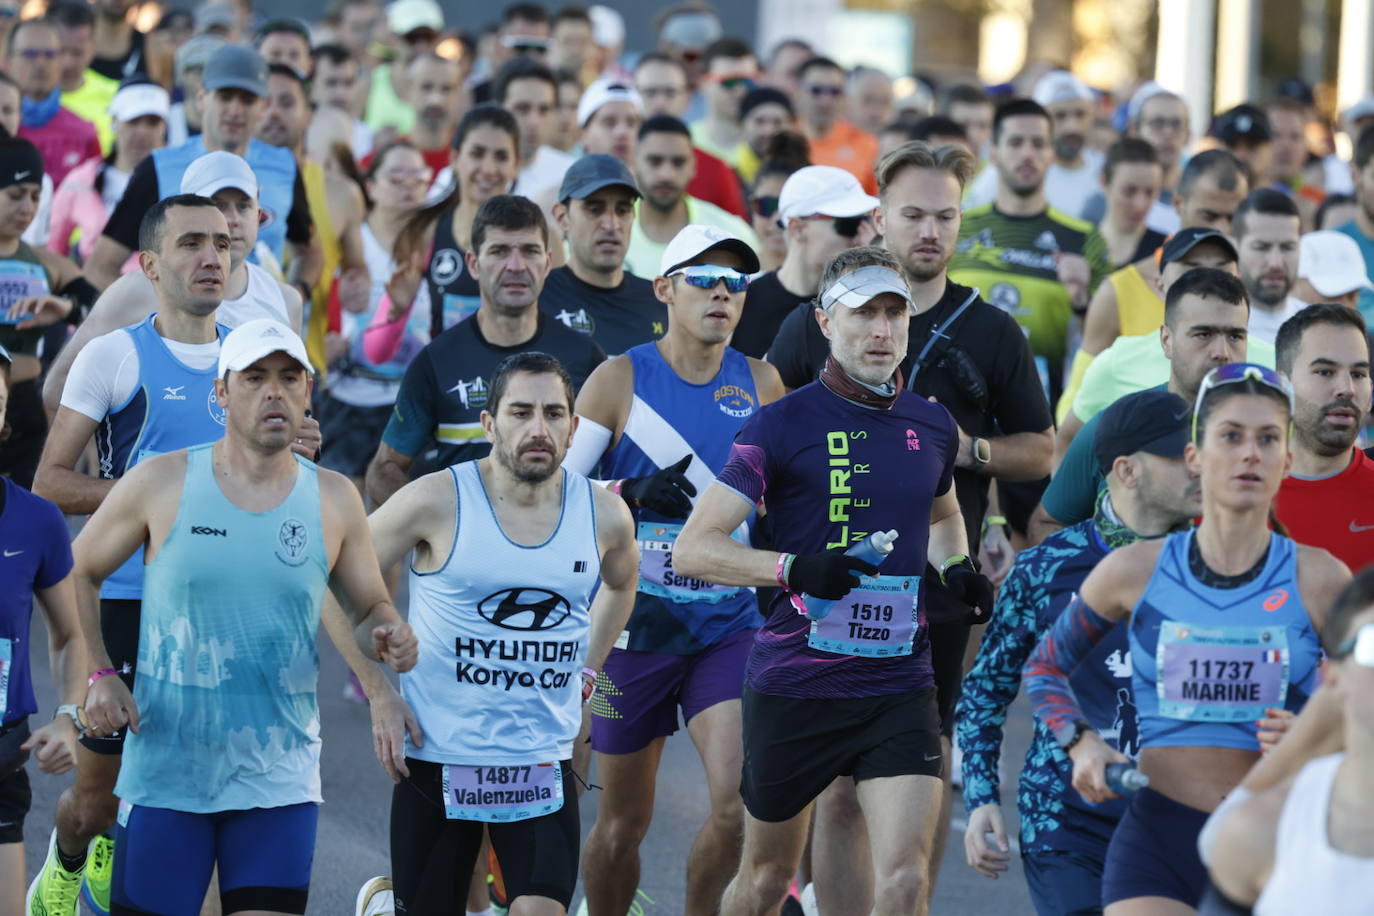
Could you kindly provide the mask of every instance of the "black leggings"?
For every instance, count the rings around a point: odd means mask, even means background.
[[[508,824],[446,819],[442,793],[442,767],[438,764],[406,758],[411,776],[394,787],[391,815],[391,865],[396,911],[411,916],[450,916],[465,899],[485,828],[489,831],[493,849],[500,864],[509,901],[522,896],[544,896],[570,906],[577,878],[580,843],[580,821],[575,780],[569,761],[561,762],[565,804],[558,812]]]

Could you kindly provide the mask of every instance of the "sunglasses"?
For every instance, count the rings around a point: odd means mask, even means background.
[[[779,197],[775,195],[754,197],[751,202],[753,211],[761,218],[769,218],[773,216],[777,213],[779,204]]]
[[[689,285],[706,290],[713,290],[721,281],[725,283],[727,291],[734,293],[745,292],[750,282],[749,275],[732,268],[712,265],[699,265],[681,268],[666,275],[669,277],[682,276]]]
[[[1291,416],[1295,409],[1294,393],[1290,382],[1273,369],[1253,363],[1233,363],[1216,368],[1208,373],[1201,384],[1194,407],[1192,426],[1192,438],[1195,443],[1198,438],[1198,415],[1202,404],[1209,391],[1228,384],[1237,384],[1252,380],[1273,389],[1285,397],[1289,406]]]
[[[39,59],[52,60],[58,56],[59,51],[52,49],[41,49],[32,48],[28,49],[24,49],[18,52],[20,56],[27,60],[35,60]]]
[[[1374,622],[1362,626],[1338,647],[1333,655],[1333,659],[1341,659],[1353,655],[1355,663],[1363,667],[1374,668]]]
[[[848,217],[830,217],[820,214],[800,218],[811,220],[829,220],[833,230],[838,236],[851,240],[857,236],[862,225],[870,218],[868,214]]]
[[[841,87],[815,85],[808,87],[808,91],[812,96],[819,97],[828,96],[833,97],[837,97],[843,94],[844,89]]]
[[[752,78],[744,77],[731,77],[725,79],[719,80],[719,85],[724,89],[730,91],[743,87],[747,90],[753,89],[756,84]]]

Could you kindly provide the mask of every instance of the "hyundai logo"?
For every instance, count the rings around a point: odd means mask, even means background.
[[[487,596],[478,605],[479,614],[493,624],[510,630],[531,631],[546,630],[557,626],[571,614],[571,604],[562,596],[545,589],[529,587],[518,587],[501,591]]]

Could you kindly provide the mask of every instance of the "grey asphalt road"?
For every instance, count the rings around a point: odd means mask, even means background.
[[[323,743],[322,776],[325,803],[321,810],[309,908],[311,916],[351,916],[358,887],[373,875],[388,873],[388,815],[391,785],[372,753],[368,708],[343,699],[346,667],[328,642],[322,640],[320,692]],[[682,912],[686,856],[708,803],[698,758],[684,730],[668,741],[659,778],[654,821],[642,853],[642,916],[669,916]],[[963,807],[956,804],[955,825],[940,876],[933,911],[938,916],[1032,913],[1018,861],[1014,857],[1011,870],[996,881],[984,880],[965,865],[962,852]],[[45,852],[57,799],[71,776],[52,777],[40,773],[30,764],[35,804],[25,824],[26,855],[29,877],[35,873]],[[1029,713],[1022,702],[1012,709],[1006,752],[1008,775],[1003,796],[1014,818],[1014,776],[1029,738]],[[33,637],[35,678],[41,710],[55,708],[48,668],[41,614],[36,611]],[[595,817],[596,792],[585,794],[581,806],[584,835]]]

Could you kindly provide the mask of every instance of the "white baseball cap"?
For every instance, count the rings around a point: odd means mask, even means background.
[[[249,321],[231,331],[223,341],[219,355],[218,376],[223,379],[229,371],[243,371],[261,359],[276,352],[282,352],[294,359],[307,371],[311,371],[311,364],[304,344],[300,337],[287,326],[271,318],[262,318]]]
[[[444,15],[440,6],[433,0],[395,0],[384,8],[388,29],[394,34],[403,36],[418,29],[428,29],[439,33],[444,27]]]
[[[1139,119],[1141,110],[1148,100],[1159,95],[1171,94],[1164,86],[1153,80],[1147,80],[1137,89],[1128,102],[1127,111],[1128,121],[1133,124]]]
[[[829,311],[838,303],[852,309],[859,308],[881,294],[890,293],[898,295],[907,302],[914,315],[915,309],[906,279],[902,274],[889,267],[878,264],[870,264],[841,276],[827,288],[821,291],[818,300],[822,309]]]
[[[750,274],[757,273],[761,268],[757,255],[748,243],[727,231],[714,226],[692,224],[683,228],[667,245],[662,256],[659,275],[664,276],[708,251],[718,249],[735,252],[743,259],[743,272]]]
[[[1366,265],[1358,243],[1348,235],[1334,230],[1322,230],[1307,233],[1301,237],[1300,244],[1298,277],[1308,281],[1321,296],[1338,297],[1357,289],[1374,291],[1374,286],[1368,278]]]
[[[626,30],[624,18],[619,12],[605,5],[597,4],[588,8],[587,12],[592,23],[593,40],[598,46],[610,48],[620,47],[625,42]]]
[[[1071,72],[1064,70],[1054,70],[1041,77],[1036,83],[1032,95],[1034,101],[1043,106],[1069,101],[1092,101],[1095,97],[1090,87]]]
[[[607,78],[602,78],[592,82],[584,91],[579,102],[577,113],[578,125],[584,127],[600,108],[611,102],[630,102],[641,115],[645,110],[642,97],[628,82]]]
[[[137,83],[122,87],[114,94],[107,111],[115,121],[128,122],[143,116],[154,115],[167,121],[170,109],[170,100],[167,91],[160,86],[149,83]]]
[[[832,166],[816,165],[801,168],[787,178],[780,192],[778,207],[778,221],[785,226],[790,219],[818,215],[839,218],[860,216],[871,212],[880,205],[880,200],[867,194],[856,177],[846,170]]]
[[[258,184],[252,168],[241,156],[225,151],[214,151],[205,154],[196,159],[188,166],[183,174],[180,193],[211,197],[217,192],[226,188],[238,189],[255,200],[258,196]]]

